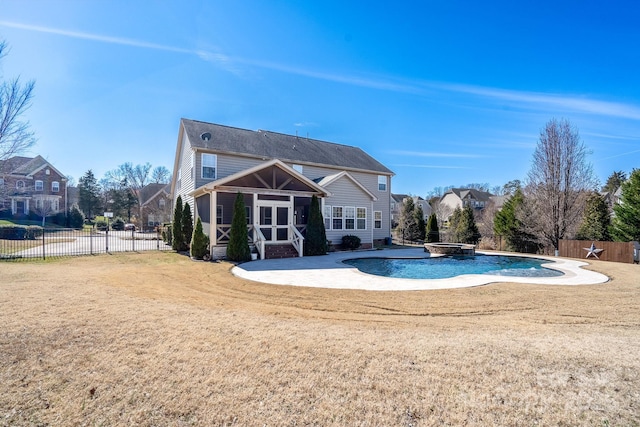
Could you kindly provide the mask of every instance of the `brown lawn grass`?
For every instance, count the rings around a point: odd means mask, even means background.
[[[229,272],[231,264],[194,262],[171,252],[73,258],[44,262],[0,263],[0,425],[250,425],[360,425],[364,426],[493,425],[597,426],[640,425],[640,266],[598,262],[591,267],[613,278],[605,285],[567,287],[501,284],[458,290],[407,292],[373,292],[264,285],[235,278]]]

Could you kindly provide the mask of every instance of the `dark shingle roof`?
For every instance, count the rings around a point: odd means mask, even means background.
[[[170,192],[170,184],[156,183],[150,183],[143,187],[141,190],[140,198],[143,205],[150,201],[150,199],[163,189],[169,194]]]
[[[268,159],[279,159],[283,161],[320,164],[349,169],[364,170],[389,174],[393,172],[359,148],[317,140],[267,131],[254,131],[197,121],[182,118],[182,122],[192,147],[223,153],[230,153]],[[201,137],[205,134],[210,134],[210,139],[206,140]]]

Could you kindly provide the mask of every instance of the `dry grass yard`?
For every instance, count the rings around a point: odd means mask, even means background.
[[[390,292],[345,291],[265,285],[237,279],[229,273],[231,264],[194,262],[173,253],[144,253],[0,264],[0,425],[252,426],[337,425],[366,426],[496,425],[587,426],[640,426],[640,266],[597,262],[591,267],[613,278],[604,285],[567,287],[503,284],[448,291]]]

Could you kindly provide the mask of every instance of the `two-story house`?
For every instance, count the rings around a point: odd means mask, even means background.
[[[6,215],[17,217],[25,217],[31,214],[42,217],[51,216],[66,210],[66,188],[67,178],[44,158],[38,155],[34,158],[17,156],[12,157],[0,163],[0,210]]]
[[[242,192],[246,208],[246,219],[252,244],[258,248],[261,258],[266,257],[263,248],[276,245],[293,245],[302,257],[301,240],[305,233],[311,199],[314,194],[320,199],[327,237],[334,244],[339,245],[343,235],[357,235],[366,249],[391,237],[390,224],[391,179],[393,172],[359,148],[302,137],[260,130],[255,131],[185,119],[181,119],[179,129],[171,191],[174,203],[178,196],[191,205],[195,217],[201,219],[205,233],[209,235],[212,255],[220,256],[226,253],[236,194]]]
[[[490,193],[474,189],[468,189],[452,188],[445,193],[441,198],[439,204],[440,211],[447,213],[443,216],[450,217],[456,208],[462,209],[468,206],[475,210],[483,210],[492,196]]]

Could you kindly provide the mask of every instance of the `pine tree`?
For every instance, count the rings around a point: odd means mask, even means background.
[[[191,239],[193,232],[193,218],[191,212],[190,203],[185,203],[182,213],[181,222],[182,233],[183,243],[183,250],[187,250],[189,247]]]
[[[227,258],[232,261],[242,262],[251,260],[251,254],[248,242],[248,235],[246,221],[246,212],[243,194],[238,191],[234,205],[232,221],[229,240],[227,247]]]
[[[407,197],[403,202],[401,214],[399,220],[399,227],[402,231],[404,239],[411,241],[416,241],[419,237],[418,226],[416,222],[415,209],[415,205],[413,200],[411,197]]]
[[[209,249],[209,238],[203,231],[202,223],[200,217],[197,220],[195,229],[191,240],[190,249],[191,256],[196,259],[201,259],[208,253]]]
[[[432,213],[429,217],[427,222],[426,229],[426,241],[429,243],[435,243],[440,241],[439,230],[437,221],[437,217],[435,213]]]
[[[508,250],[519,252],[530,252],[537,248],[534,236],[526,232],[525,226],[520,219],[520,212],[524,203],[524,196],[522,191],[519,187],[512,196],[505,201],[502,209],[495,214],[493,231],[498,235],[504,237],[506,244]]]
[[[632,241],[640,241],[640,169],[634,169],[631,174],[628,180],[621,185],[622,193],[620,203],[614,206],[614,211],[615,215],[613,219],[612,234],[616,241],[621,241],[625,242]]]
[[[456,240],[461,243],[476,244],[480,237],[471,206],[466,206],[461,212],[460,219],[455,230]]]
[[[448,240],[452,242],[459,242],[457,232],[458,226],[461,220],[462,214],[462,210],[460,207],[456,207],[453,212],[448,221]]]
[[[607,204],[604,199],[600,194],[593,192],[588,196],[582,222],[576,235],[576,239],[581,240],[586,240],[607,241],[611,240],[609,230],[611,223],[611,218]]]
[[[181,195],[177,197],[173,218],[172,229],[172,248],[177,251],[185,250],[183,248],[184,237],[182,233],[182,214],[183,208]]]
[[[311,200],[310,207],[309,218],[306,231],[306,238],[304,244],[304,256],[325,255],[328,249],[327,246],[326,231],[324,226],[324,222],[317,196],[313,195]]]
[[[79,208],[87,218],[94,218],[99,211],[101,203],[100,202],[100,188],[92,170],[88,170],[79,180],[78,188],[79,198]]]

